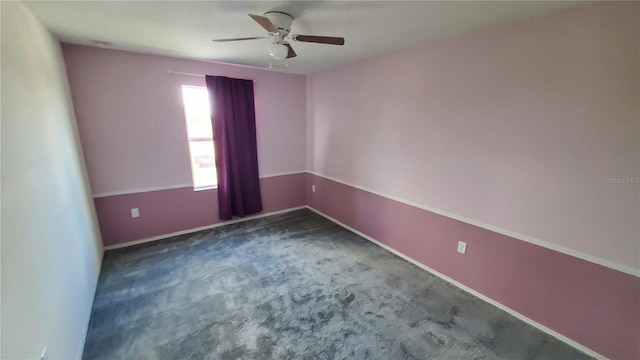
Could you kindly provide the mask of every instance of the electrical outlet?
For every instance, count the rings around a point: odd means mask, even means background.
[[[457,251],[462,254],[464,254],[466,253],[466,249],[467,245],[465,242],[459,241],[458,244]]]
[[[315,185],[312,185],[312,192],[316,192],[316,188]]]
[[[44,347],[44,349],[42,351],[39,359],[41,360],[45,360],[47,359],[46,355],[47,347]]]
[[[132,208],[131,211],[131,216],[134,218],[136,218],[140,216],[139,211],[139,209],[137,208]]]

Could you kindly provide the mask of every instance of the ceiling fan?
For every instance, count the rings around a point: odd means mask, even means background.
[[[291,25],[293,21],[293,17],[287,13],[276,11],[268,11],[261,16],[259,15],[250,14],[248,15],[268,32],[268,36],[261,36],[225,39],[214,39],[213,42],[225,42],[249,40],[262,39],[271,39],[271,44],[269,47],[269,54],[274,58],[279,60],[292,58],[298,56],[289,43],[289,40],[304,42],[338,45],[344,45],[345,40],[341,37],[334,37],[306,35],[290,34]]]

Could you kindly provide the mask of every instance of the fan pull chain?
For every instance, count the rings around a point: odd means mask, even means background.
[[[285,59],[285,67],[288,67],[288,61],[289,60]]]
[[[269,65],[269,69],[273,68],[272,67],[272,63],[270,60]]]

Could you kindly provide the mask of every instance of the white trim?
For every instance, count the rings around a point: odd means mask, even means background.
[[[186,184],[181,184],[162,186],[143,188],[134,189],[100,193],[94,194],[92,198],[97,198],[113,196],[147,192],[166,190],[181,188],[193,188],[193,183],[184,183]],[[264,175],[260,176],[261,179],[294,174],[307,173],[307,170],[300,170],[296,171],[277,173]],[[195,189],[195,191],[209,190],[216,189],[217,185],[213,187],[206,187]]]
[[[390,252],[450,283],[478,298],[493,305],[526,323],[533,326],[542,331],[593,357],[600,359],[606,359],[606,357],[549,328],[529,318],[506,306],[488,297],[429,267],[394,249],[355,229],[309,206],[305,206],[310,210],[347,229]]]
[[[163,186],[152,187],[127,190],[123,190],[117,191],[94,194],[92,198],[97,198],[121,195],[138,193],[165,190],[181,188],[189,187],[193,187],[193,183],[185,183],[187,184],[182,184]]]
[[[453,219],[498,233],[523,241],[568,255],[587,261],[625,273],[633,276],[640,277],[640,269],[636,269],[631,267],[575,250],[518,233],[495,226],[484,223],[442,210],[421,204],[392,195],[381,192],[355,184],[315,172],[307,171],[308,173],[364,191],[392,200]]]
[[[276,177],[281,176],[298,174],[303,173],[309,173],[305,170],[301,170],[297,171],[293,171],[287,172],[276,173],[265,175],[260,176],[260,178],[265,178]]]
[[[215,185],[206,186],[200,187],[194,187],[193,190],[197,192],[200,191],[213,190],[218,188],[217,184]]]
[[[631,267],[558,245],[488,224],[415,202],[368,188],[332,177],[311,171],[300,170],[295,171],[270,174],[260,176],[260,179],[280,176],[307,173],[325,178],[332,181],[364,191],[417,208],[428,211],[450,218],[504,235],[539,246],[603,266],[640,278],[640,269],[636,269]],[[138,193],[192,187],[192,183],[184,184],[154,187],[110,192],[94,194],[92,198],[98,198],[112,196]]]
[[[238,219],[231,220],[218,223],[171,233],[151,237],[118,244],[106,246],[104,247],[104,251],[127,247],[144,243],[151,242],[167,238],[186,234],[214,228],[222,226],[246,221],[255,219],[289,212],[306,208],[306,206],[300,206],[298,207],[290,208],[286,209],[247,217]]]

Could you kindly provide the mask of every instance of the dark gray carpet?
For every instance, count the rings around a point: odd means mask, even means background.
[[[84,350],[84,359],[528,359],[584,359],[588,356],[549,336],[314,213],[307,209],[245,222],[119,250],[106,251]]]

